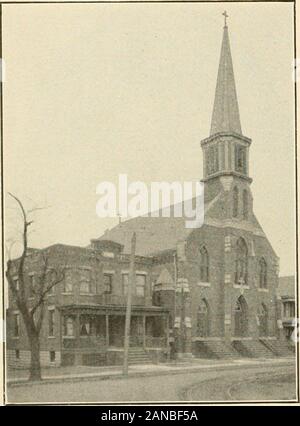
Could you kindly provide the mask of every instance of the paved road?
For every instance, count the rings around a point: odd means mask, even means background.
[[[295,371],[293,366],[265,366],[258,367],[229,368],[221,371],[215,370],[194,372],[178,374],[170,374],[161,376],[141,377],[122,379],[98,380],[41,384],[13,387],[8,387],[8,402],[13,403],[24,402],[119,402],[134,401],[147,402],[151,401],[162,402],[169,402],[181,400],[190,401],[217,401],[244,399],[255,400],[290,400],[295,399]],[[270,394],[270,386],[274,389]]]

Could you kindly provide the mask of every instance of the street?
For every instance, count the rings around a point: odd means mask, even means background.
[[[53,383],[46,383],[30,385],[8,386],[8,403],[57,402],[98,402],[129,402],[136,401],[143,402],[202,401],[269,400],[292,400],[296,398],[295,369],[293,364],[284,366],[267,365],[251,367],[243,366],[225,368],[221,370],[213,369],[208,371],[184,372],[177,374],[156,375],[147,377],[117,378],[105,380],[98,379],[81,381]]]

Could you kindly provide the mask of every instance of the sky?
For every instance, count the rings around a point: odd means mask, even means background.
[[[142,181],[149,185],[153,181],[194,181],[202,178],[203,172],[200,140],[209,136],[210,125],[223,29],[223,10],[227,9],[230,40],[243,134],[253,140],[250,150],[250,173],[255,213],[280,260],[280,275],[295,274],[294,91],[292,75],[293,65],[293,5],[289,3],[246,3],[103,4],[3,5],[3,55],[5,62],[5,80],[3,89],[4,157],[4,177],[5,191],[17,195],[28,209],[37,206],[47,208],[34,212],[30,247],[44,247],[58,242],[84,246],[118,223],[118,218],[100,218],[96,216],[97,186],[102,181],[118,182],[119,173],[127,173],[129,181]],[[6,196],[6,240],[15,239],[20,223],[14,202]]]

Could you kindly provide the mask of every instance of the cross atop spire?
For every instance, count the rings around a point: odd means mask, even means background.
[[[222,132],[233,132],[242,135],[237,97],[233,68],[227,24],[226,20],[228,16],[225,10],[223,14],[225,18],[225,24],[223,32],[223,36],[220,60],[216,87],[210,134],[211,135]]]
[[[224,27],[227,27],[227,19],[229,16],[227,13],[226,9],[222,14],[224,17]]]

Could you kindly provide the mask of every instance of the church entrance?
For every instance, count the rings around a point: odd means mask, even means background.
[[[234,335],[237,337],[246,337],[248,334],[248,307],[245,298],[242,296],[240,296],[237,301],[235,306],[234,315],[234,326],[235,324]]]
[[[262,337],[267,336],[268,334],[268,314],[266,306],[262,303],[259,308],[258,311],[259,329],[259,336]]]

